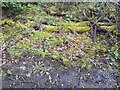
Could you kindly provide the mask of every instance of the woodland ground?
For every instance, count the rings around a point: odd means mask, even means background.
[[[116,24],[102,21],[96,23],[101,27],[97,28],[97,33],[93,32],[91,28],[91,23],[85,18],[84,13],[87,15],[87,12],[81,12],[79,7],[71,5],[64,5],[60,4],[58,5],[54,5],[50,4],[42,5],[38,7],[29,3],[26,10],[19,11],[18,9],[7,10],[3,10],[3,19],[1,23],[2,32],[0,32],[0,38],[4,41],[1,44],[1,48],[3,49],[2,54],[3,52],[2,59],[3,57],[2,66],[2,80],[3,88],[62,88],[115,88],[119,86],[119,50],[118,52],[119,45],[118,36],[119,32],[115,29],[115,25]],[[102,14],[98,12],[96,13],[98,17]],[[89,17],[90,12],[88,16]]]

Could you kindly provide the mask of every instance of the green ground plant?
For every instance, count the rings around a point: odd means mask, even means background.
[[[102,55],[100,54],[105,54],[107,57],[109,47],[108,42],[106,45],[105,41],[108,41],[107,42],[111,40],[111,38],[107,36],[106,32],[98,30],[97,33],[96,42],[93,42],[91,34],[92,30],[89,20],[85,21],[82,17],[81,19],[79,13],[83,13],[80,15],[83,17],[87,17],[91,19],[98,15],[98,19],[101,12],[97,12],[96,9],[99,11],[100,10],[98,9],[103,10],[102,6],[101,5],[103,4],[94,5],[92,2],[91,4],[87,3],[86,4],[82,3],[75,5],[77,6],[70,5],[71,8],[65,8],[69,6],[67,5],[63,5],[63,7],[59,7],[62,6],[58,4],[53,6],[40,3],[39,4],[39,5],[35,4],[11,3],[5,3],[3,7],[7,7],[11,8],[15,7],[20,8],[26,8],[21,14],[14,17],[14,19],[3,19],[0,25],[2,27],[0,33],[0,39],[4,42],[0,44],[3,45],[7,43],[9,43],[8,47],[7,48],[8,53],[12,56],[20,57],[24,52],[26,52],[34,54],[38,54],[44,58],[44,57],[49,56],[53,59],[56,60],[61,60],[62,64],[64,65],[68,65],[74,62],[74,61],[78,61],[81,63],[78,63],[81,68],[87,68],[85,69],[90,70],[93,68],[93,64],[90,64],[93,62],[90,62],[90,58],[97,58],[95,57]],[[108,29],[110,33],[114,34],[113,31],[117,32],[115,25],[103,25],[109,23],[99,22],[98,20],[97,24],[101,26],[99,27],[105,28],[104,30]],[[119,56],[119,50],[115,47],[116,51],[109,51],[109,55],[113,57],[115,59],[120,59]],[[88,12],[91,12],[88,10],[93,10],[95,9],[96,14],[90,16]],[[103,34],[99,35],[100,31]],[[109,38],[110,40],[106,40],[106,38]],[[45,9],[45,8],[49,6],[49,8]],[[27,7],[22,7],[25,5]]]

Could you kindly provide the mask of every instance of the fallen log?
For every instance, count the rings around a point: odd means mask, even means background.
[[[102,27],[93,20],[89,20],[91,28],[93,31],[92,35],[93,33],[93,41],[94,43],[97,36],[96,35],[97,31],[103,31],[104,33],[108,33],[109,36],[112,37],[111,31],[109,29]]]

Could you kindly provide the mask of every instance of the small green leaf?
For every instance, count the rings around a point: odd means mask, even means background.
[[[48,50],[45,50],[45,53],[48,54]]]
[[[59,38],[59,41],[63,43],[65,41],[63,39]]]
[[[47,55],[49,53],[48,50],[45,50],[45,52],[43,51],[38,51],[40,55],[44,56],[43,57]]]
[[[52,57],[54,59],[58,59],[59,58],[59,54],[53,54]]]
[[[7,70],[7,74],[11,75],[13,73],[9,70]]]
[[[84,64],[82,64],[80,68],[82,69],[85,68],[86,65]]]
[[[120,60],[120,50],[117,50],[113,52],[111,51],[109,51],[109,53],[112,58]]]
[[[68,59],[63,56],[61,56],[62,61],[63,59],[63,64],[65,65],[70,61]]]

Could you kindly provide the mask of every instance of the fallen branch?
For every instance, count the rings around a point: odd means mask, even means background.
[[[96,24],[98,23],[93,20],[91,20],[89,19],[90,24],[92,31],[93,29],[93,34],[95,34],[93,37],[93,41],[95,41],[96,37],[96,34],[99,29],[99,31],[102,31],[109,34],[110,37],[112,37],[111,31],[109,29],[101,27],[99,24]]]
[[[50,15],[55,16],[62,17],[60,16],[65,16],[67,14],[63,14],[59,11],[55,13],[51,13],[49,10],[45,9],[44,10],[45,12]]]

